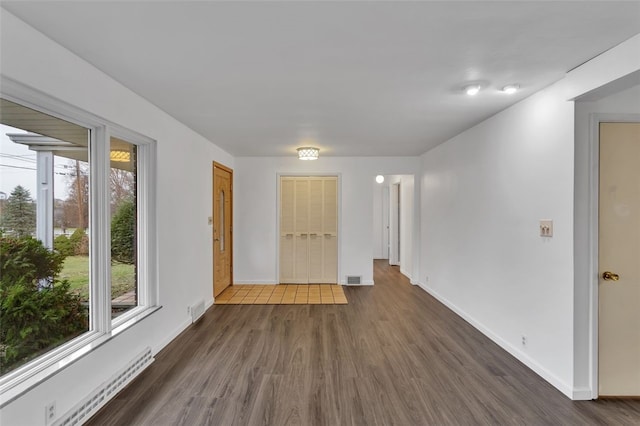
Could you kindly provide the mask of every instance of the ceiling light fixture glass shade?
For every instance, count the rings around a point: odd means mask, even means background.
[[[130,162],[131,158],[131,154],[129,151],[119,150],[113,150],[111,151],[110,152],[110,160],[114,162]]]
[[[383,183],[385,179],[383,175],[377,175],[375,179],[377,183],[381,184],[382,183]]]
[[[466,86],[464,90],[465,90],[466,94],[470,96],[474,96],[478,94],[481,88],[479,85],[469,85],[471,86]]]
[[[516,84],[512,84],[504,87],[503,87],[502,91],[507,94],[513,94],[517,92],[519,90],[520,86]]]
[[[314,147],[299,147],[301,148],[297,148],[298,156],[299,160],[317,160],[319,156],[319,149]]]

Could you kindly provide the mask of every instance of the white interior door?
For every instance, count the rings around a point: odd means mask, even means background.
[[[399,223],[400,218],[399,211],[400,203],[399,205],[400,189],[400,184],[394,184],[390,186],[389,221],[389,264],[394,265],[399,265],[399,242],[400,234]]]
[[[309,207],[310,200],[309,197],[309,179],[295,179],[295,248],[294,254],[295,258],[294,273],[294,282],[299,283],[308,283],[309,267]]]
[[[389,259],[389,228],[390,230],[389,221],[389,186],[384,186],[382,193],[383,204],[382,220],[383,224],[382,235],[383,259]]]
[[[598,292],[599,308],[598,327],[599,333],[598,370],[599,396],[640,396],[640,123],[600,123],[600,179],[599,202],[599,267],[600,282]]]
[[[280,261],[280,283],[295,283],[295,277],[294,271],[295,259],[295,181],[291,179],[286,179],[282,178],[280,184],[280,238],[279,247],[280,251],[279,255]]]

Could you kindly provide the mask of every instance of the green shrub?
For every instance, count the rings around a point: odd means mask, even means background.
[[[66,235],[58,235],[54,240],[54,249],[64,256],[73,256],[75,253],[74,246]]]
[[[136,211],[135,204],[131,201],[124,201],[119,207],[112,219],[111,226],[111,254],[112,260],[123,263],[130,264],[134,264],[135,260],[135,229]]]
[[[75,230],[69,238],[73,248],[73,255],[88,255],[88,239],[84,229],[80,228],[76,228]]]
[[[69,291],[69,282],[57,280],[65,257],[60,253],[46,249],[39,240],[29,237],[16,238],[0,235],[0,340],[2,347],[0,354],[0,375],[5,373],[60,344],[88,330],[88,315],[78,296]]]

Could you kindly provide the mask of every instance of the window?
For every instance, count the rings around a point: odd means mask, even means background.
[[[0,403],[14,397],[96,345],[100,339],[105,340],[157,309],[154,270],[155,247],[154,235],[153,182],[155,146],[153,140],[11,83],[9,90],[25,95],[26,101],[3,93],[0,104],[0,266]],[[39,108],[38,100],[47,107]]]
[[[112,299],[111,314],[113,319],[137,306],[138,287],[137,282],[137,199],[136,195],[137,183],[136,175],[137,169],[137,150],[135,145],[111,136],[110,143],[110,193],[111,241],[111,295]]]
[[[0,294],[0,374],[4,374],[17,368],[34,358],[88,331],[90,314],[89,285],[89,210],[88,183],[90,171],[89,158],[90,130],[2,99],[0,160],[0,234],[1,248]]]

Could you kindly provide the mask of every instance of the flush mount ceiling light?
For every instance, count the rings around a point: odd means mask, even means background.
[[[481,88],[479,85],[469,85],[464,88],[465,93],[470,96],[474,96],[478,94]]]
[[[384,176],[382,175],[377,175],[375,179],[377,183],[381,184],[382,183],[384,182]]]
[[[110,152],[110,160],[114,162],[129,162],[131,158],[131,154],[129,151],[119,150],[113,150],[111,151]]]
[[[314,147],[299,147],[301,148],[297,148],[298,156],[299,160],[314,160],[318,159],[319,155],[319,149]]]
[[[505,86],[502,89],[503,92],[507,94],[513,94],[517,92],[519,90],[520,86],[517,84],[513,84]]]

